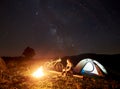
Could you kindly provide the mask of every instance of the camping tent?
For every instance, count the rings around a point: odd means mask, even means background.
[[[98,61],[88,58],[82,60],[75,66],[74,71],[77,73],[89,75],[91,75],[104,76],[106,73],[107,75],[107,72],[105,68],[104,69],[103,65],[101,65]]]

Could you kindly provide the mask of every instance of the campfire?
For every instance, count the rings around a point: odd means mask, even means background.
[[[45,75],[43,69],[42,65],[41,67],[36,70],[32,75],[33,77],[38,78],[39,78]]]

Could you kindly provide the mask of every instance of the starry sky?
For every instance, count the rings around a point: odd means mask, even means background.
[[[36,50],[36,56],[41,57],[52,57],[56,56],[73,55],[84,53],[92,53],[113,54],[120,53],[120,11],[119,0],[1,0],[0,3],[0,56],[16,56],[21,55],[24,49],[28,46]]]

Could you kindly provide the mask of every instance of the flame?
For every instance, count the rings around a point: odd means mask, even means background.
[[[44,76],[43,67],[42,66],[36,70],[32,75],[33,75],[33,77],[39,78],[43,76]]]

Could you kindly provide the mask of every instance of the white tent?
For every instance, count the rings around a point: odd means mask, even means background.
[[[74,71],[81,74],[95,75],[101,76],[105,76],[103,75],[108,73],[107,72],[105,68],[104,69],[103,65],[101,65],[98,61],[90,59],[91,58],[87,58],[82,60],[75,66]]]

